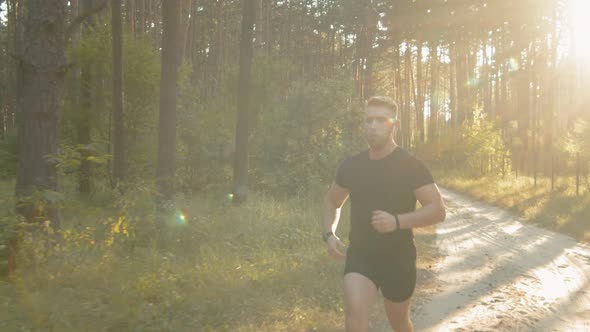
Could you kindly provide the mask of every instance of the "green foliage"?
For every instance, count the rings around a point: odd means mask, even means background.
[[[93,144],[85,145],[79,144],[74,147],[62,144],[60,148],[60,153],[48,157],[55,166],[59,175],[64,176],[73,173],[77,173],[82,162],[84,160],[92,164],[99,165],[104,165],[108,163],[112,156],[101,151],[103,151],[98,144]]]
[[[149,38],[137,38],[126,32],[123,43],[124,73],[124,110],[127,148],[126,146],[129,181],[153,176],[156,167],[159,99],[159,84],[160,70],[159,53],[154,50]],[[91,111],[82,112],[79,102],[81,90],[69,91],[63,115],[62,135],[65,142],[72,147],[78,145],[77,134],[79,121],[87,121],[90,125],[92,146],[99,148],[98,155],[108,155],[112,153],[111,141],[112,129],[112,91],[111,87],[112,73],[111,25],[97,25],[94,29],[86,28],[78,46],[71,47],[68,58],[80,68],[90,70],[90,89],[93,107]],[[76,73],[72,71],[68,80],[74,80]],[[107,179],[109,175],[103,173],[100,179]]]
[[[570,130],[565,137],[564,144],[564,150],[568,152],[573,155],[577,153],[586,154],[584,155],[590,156],[590,117],[586,118],[579,118],[574,122],[573,126]]]
[[[352,82],[342,77],[312,81],[288,81],[293,65],[285,61],[262,58],[256,61],[253,67],[250,97],[251,105],[249,121],[250,133],[250,185],[257,190],[284,192],[292,192],[317,183],[324,183],[332,179],[338,161],[347,154],[360,148],[363,142],[358,127],[361,123],[358,102],[354,97]],[[182,184],[185,190],[210,190],[214,188],[227,191],[232,178],[237,91],[237,67],[227,73],[227,79],[215,96],[204,103],[196,97],[202,86],[198,85],[183,90],[179,115],[179,129],[178,168],[177,177],[183,179]]]
[[[126,34],[124,41],[124,109],[128,159],[127,162],[130,181],[153,176],[156,167],[155,162],[157,158],[159,105],[160,63],[159,53],[154,51],[149,39],[138,39]]]
[[[154,331],[239,330],[252,331],[286,329],[303,330],[316,324],[337,324],[342,315],[340,266],[329,259],[322,241],[318,239],[319,225],[314,215],[319,208],[309,209],[318,201],[310,198],[292,198],[286,201],[279,201],[272,197],[257,195],[242,207],[234,207],[229,200],[219,202],[222,197],[204,197],[178,198],[175,203],[184,217],[182,221],[168,224],[174,236],[168,239],[167,251],[156,250],[150,243],[138,243],[136,231],[146,226],[141,209],[146,208],[144,200],[152,193],[142,189],[116,198],[117,209],[98,211],[82,203],[74,208],[66,208],[62,240],[50,246],[43,235],[38,233],[25,237],[21,243],[20,269],[14,285],[0,284],[0,330],[119,330]],[[77,226],[72,222],[84,217],[82,225]]]
[[[228,183],[231,178],[231,156],[233,148],[233,141],[235,126],[235,96],[230,90],[229,84],[216,91],[216,95],[205,102],[200,100],[201,92],[205,87],[199,84],[191,85],[187,85],[182,88],[179,104],[178,119],[177,164],[177,182],[182,190],[205,190]]]
[[[356,131],[357,127],[361,123],[356,101],[351,99],[352,89],[350,82],[342,79],[325,79],[315,82],[300,81],[292,84],[284,101],[260,114],[259,125],[252,139],[253,153],[252,172],[260,189],[272,189],[289,192],[311,187],[315,184],[328,182],[332,180],[337,164],[345,155],[354,151],[362,144],[362,139],[358,139],[360,131]]]
[[[556,145],[556,152],[560,160],[559,173],[572,176],[576,176],[578,165],[580,168],[581,176],[585,177],[586,182],[589,184],[588,180],[590,161],[590,116],[583,116],[575,119],[571,127],[569,127],[565,135],[561,135]]]
[[[6,275],[8,262],[9,241],[22,237],[24,231],[27,227],[22,216],[18,215],[15,210],[15,200],[14,195],[12,195],[14,184],[12,181],[2,181],[0,184],[0,191],[3,195],[4,199],[0,200],[0,280]]]
[[[154,244],[157,234],[153,227],[156,212],[153,183],[139,183],[110,193],[102,202],[82,200],[68,195],[64,198],[62,228],[57,237],[48,235],[40,229],[23,234],[19,243],[18,271],[15,279],[10,282],[0,281],[0,331],[54,330],[77,331],[273,331],[333,330],[341,328],[343,315],[341,262],[335,262],[326,254],[324,242],[319,237],[321,228],[318,219],[321,203],[315,194],[295,196],[283,200],[272,194],[251,193],[251,199],[237,208],[226,197],[209,193],[175,198],[176,216],[164,225],[169,235],[163,244],[164,250]],[[348,212],[346,208],[338,232],[346,243]],[[13,183],[0,183],[0,193],[12,192]],[[7,218],[16,223],[18,218],[0,217],[0,226]],[[309,190],[325,190],[318,185]]]
[[[429,142],[417,148],[417,153],[432,162],[435,167],[446,167],[452,165],[471,175],[478,176],[482,175],[482,170],[487,171],[490,158],[494,159],[492,173],[499,174],[502,170],[502,161],[506,161],[505,172],[509,171],[509,164],[510,152],[495,123],[485,118],[481,118],[470,127],[466,126],[448,130],[440,139],[440,143],[436,144]]]

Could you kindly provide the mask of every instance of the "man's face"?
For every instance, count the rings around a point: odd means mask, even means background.
[[[393,117],[393,111],[385,106],[368,106],[365,111],[364,125],[365,129],[365,137],[370,147],[376,149],[384,147],[392,138],[394,130],[397,125],[397,121]]]

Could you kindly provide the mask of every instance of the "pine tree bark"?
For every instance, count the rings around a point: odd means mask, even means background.
[[[548,83],[547,94],[547,105],[544,111],[544,129],[543,127],[544,133],[544,150],[550,152],[544,161],[546,175],[547,173],[553,175],[554,143],[553,145],[554,123],[555,114],[557,114],[559,85],[557,78],[557,65],[556,67],[558,48],[558,40],[557,36],[558,32],[558,23],[557,12],[554,12],[553,19],[553,30],[551,40],[550,56],[549,60],[551,64],[546,73]],[[552,188],[554,185],[552,175]]]
[[[253,47],[252,43],[253,37],[253,26],[255,19],[257,4],[257,0],[245,0],[243,3],[242,28],[240,44],[240,63],[239,82],[237,104],[237,118],[235,142],[234,176],[233,187],[233,200],[234,204],[239,204],[245,201],[247,197],[248,181],[248,146],[249,126],[248,122],[250,106],[250,81]]]
[[[468,97],[467,84],[468,80],[467,69],[466,52],[464,42],[460,36],[455,49],[456,51],[456,81],[457,95],[458,117],[457,125],[460,126],[464,124],[464,122],[469,120],[470,118],[469,114],[472,113],[468,109]]]
[[[450,44],[449,49],[449,55],[450,59],[449,68],[449,78],[450,82],[449,93],[449,106],[451,113],[451,127],[454,128],[458,125],[458,114],[457,89],[457,72],[456,68],[457,62],[455,49],[455,45]]]
[[[93,102],[92,97],[92,84],[95,79],[94,66],[86,61],[80,69],[79,102],[79,115],[77,118],[77,131],[78,145],[87,146],[91,143],[91,130]],[[82,159],[80,165],[78,177],[78,189],[81,194],[86,195],[91,192],[91,178],[92,168],[90,162],[86,159],[89,155],[85,148],[81,152]],[[87,34],[92,33],[92,28],[96,25],[92,17],[77,28]],[[95,7],[95,0],[80,0],[80,13],[83,13]]]
[[[178,54],[180,43],[180,17],[182,4],[181,0],[167,0],[162,6],[163,31],[162,40],[162,57],[160,89],[159,139],[158,154],[158,160],[156,174],[158,189],[163,196],[164,201],[172,198],[174,188],[173,181],[175,170],[176,132],[177,121],[176,110],[177,102],[178,58]]]
[[[395,79],[394,77],[395,85],[394,89],[395,93],[395,99],[398,103],[399,107],[399,113],[398,115],[401,120],[402,112],[405,106],[404,103],[404,93],[402,81],[402,64],[400,52],[400,43],[396,41],[394,44],[394,63]],[[396,142],[402,143],[403,137],[402,130],[398,130],[396,136]],[[402,129],[404,124],[402,122]]]
[[[123,100],[123,45],[122,22],[122,15],[121,0],[111,0],[112,16],[112,41],[113,63],[113,76],[112,89],[113,93],[112,100],[114,137],[113,142],[114,142],[113,167],[113,176],[116,186],[125,179],[126,168],[125,163],[126,155],[125,157],[126,140],[125,140]]]
[[[126,7],[126,18],[127,24],[132,34],[136,33],[135,32],[135,0],[127,0]]]
[[[57,154],[58,121],[67,64],[65,51],[66,47],[66,9],[64,0],[29,0],[27,4],[27,13],[24,38],[24,50],[20,63],[22,74],[22,95],[20,113],[21,118],[19,163],[16,186],[16,195],[23,204],[16,208],[28,221],[36,221],[38,216],[50,221],[53,228],[59,228],[59,216],[57,202],[49,196],[45,196],[46,206],[42,216],[37,215],[33,205],[25,199],[36,191],[59,191],[55,164],[49,156]]]
[[[412,61],[412,57],[411,44],[410,40],[406,40],[405,60],[404,63],[405,72],[404,79],[405,81],[403,85],[404,97],[404,107],[401,108],[401,119],[402,139],[401,144],[403,148],[410,149],[410,136],[411,132],[410,129],[411,125],[410,121],[411,93],[412,89],[411,84],[411,74],[413,65]]]
[[[24,7],[23,0],[8,0],[8,19],[9,41],[9,51],[17,58],[21,58],[23,50],[24,24],[25,24]],[[21,106],[19,103],[22,98],[22,83],[23,77],[22,68],[20,64],[12,60],[12,63],[14,70],[10,73],[13,75],[12,79],[13,83],[12,96],[11,95],[12,102],[11,107],[7,110],[5,124],[7,131],[15,127],[16,123],[15,119]]]
[[[439,111],[438,92],[438,82],[439,78],[438,75],[439,71],[438,50],[438,44],[434,41],[430,41],[430,58],[431,62],[430,69],[431,67],[430,92],[430,119],[428,129],[428,142],[434,142],[437,140],[438,132],[437,133],[438,125],[438,115]]]
[[[423,85],[423,75],[422,55],[423,57],[422,48],[422,41],[417,41],[417,49],[416,72],[417,70],[416,79],[416,95],[416,122],[417,126],[419,143],[425,143],[424,113],[424,96],[422,87]]]
[[[144,3],[148,0],[137,0],[137,15],[136,30],[136,34],[138,35],[142,35],[145,33],[146,25],[146,3]]]
[[[186,52],[188,42],[187,41],[189,34],[188,34],[190,19],[189,19],[191,12],[192,4],[192,0],[183,0],[181,4],[180,28],[179,43],[180,41],[178,56],[178,65],[180,66],[182,63],[182,59]]]

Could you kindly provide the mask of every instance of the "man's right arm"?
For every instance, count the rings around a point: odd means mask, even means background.
[[[323,233],[333,232],[335,234],[341,214],[341,209],[349,195],[349,193],[347,189],[335,183],[333,183],[326,196],[324,201],[323,222]],[[342,258],[346,256],[337,247],[344,247],[344,245],[336,235],[332,235],[327,240],[329,253],[336,258]]]

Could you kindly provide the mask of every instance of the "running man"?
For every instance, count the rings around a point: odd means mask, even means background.
[[[323,238],[327,245],[329,254],[335,258],[345,260],[344,277],[345,331],[367,331],[369,326],[369,312],[380,288],[384,298],[384,305],[391,327],[397,332],[413,332],[413,325],[410,319],[410,301],[416,285],[416,250],[412,229],[431,225],[445,220],[445,208],[442,198],[430,172],[421,161],[396,144],[394,137],[396,131],[400,126],[397,104],[389,97],[375,96],[368,99],[364,112],[364,132],[368,149],[345,159],[338,168],[335,181],[326,195],[323,216]],[[345,244],[335,235],[342,207],[350,194],[351,200],[351,223],[348,249],[344,252]],[[416,210],[416,201],[421,202],[421,208]]]

